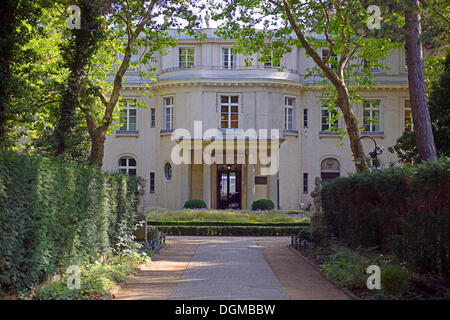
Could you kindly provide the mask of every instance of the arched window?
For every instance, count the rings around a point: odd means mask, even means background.
[[[122,172],[128,175],[136,175],[136,161],[134,158],[127,156],[125,157],[121,157],[119,160],[118,167],[118,171],[121,172]]]
[[[321,177],[322,181],[329,181],[336,178],[340,176],[340,166],[339,161],[333,158],[327,158],[322,161],[321,166]]]

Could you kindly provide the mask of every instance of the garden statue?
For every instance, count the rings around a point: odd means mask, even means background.
[[[326,218],[322,206],[322,192],[323,188],[321,178],[316,176],[315,181],[315,186],[314,190],[310,194],[314,200],[314,213],[311,218],[311,230],[312,234],[311,235],[312,241],[316,244],[323,246],[328,246],[327,235],[327,227]]]
[[[315,180],[315,187],[313,191],[309,194],[313,197],[314,201],[314,205],[315,211],[316,213],[320,213],[322,210],[322,188],[323,190],[322,183],[320,177],[316,177]]]
[[[146,181],[143,177],[139,176],[137,179],[137,196],[138,204],[137,213],[140,214],[144,214],[144,201],[145,189]]]
[[[205,16],[205,23],[207,28],[211,27],[210,26],[210,19],[211,17],[209,12],[207,9]]]

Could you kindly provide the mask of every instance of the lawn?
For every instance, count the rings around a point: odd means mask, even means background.
[[[171,210],[159,208],[147,208],[147,217],[149,221],[165,221],[169,222],[188,221],[212,222],[259,223],[287,223],[310,222],[310,213],[302,211],[281,211],[277,210],[265,211],[228,210],[205,209],[193,210],[195,209]]]

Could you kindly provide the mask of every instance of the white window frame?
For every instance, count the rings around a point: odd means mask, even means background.
[[[331,49],[327,48],[322,48],[321,50],[321,54],[322,60],[326,58],[328,54],[324,55],[324,51],[326,50],[328,51]],[[332,55],[331,55],[329,60],[327,61],[329,61],[334,58],[336,58],[337,62],[339,62],[339,58],[336,54],[332,53]],[[332,69],[337,68],[337,66],[333,66],[331,63],[327,63],[330,68]]]
[[[303,126],[304,128],[308,128],[309,126],[309,113],[308,108],[304,108],[303,111]]]
[[[296,130],[296,111],[295,113],[296,107],[296,97],[290,96],[284,96],[284,130]],[[291,112],[291,119],[290,122],[288,118],[289,116],[289,109]],[[288,100],[292,100],[292,105],[288,105]]]
[[[328,111],[328,105],[324,103],[321,104],[320,121],[320,131],[323,132],[333,132],[332,129],[333,126],[332,119],[333,112]],[[327,123],[323,123],[323,119],[324,119],[323,115],[323,111],[326,110],[328,115],[328,121]],[[341,128],[340,121],[340,117],[338,117],[337,122],[337,128],[339,129]],[[323,125],[325,124],[328,126],[327,130],[323,130]],[[335,110],[338,115],[339,111],[336,108]]]
[[[149,192],[150,194],[154,194],[156,190],[156,173],[153,171],[151,171],[149,177]],[[152,182],[152,177],[153,179],[153,185]]]
[[[138,123],[137,109],[136,104],[137,106],[137,100],[135,99],[123,99],[121,103],[126,102],[126,104],[119,113],[119,130],[122,131],[137,131],[137,121]],[[135,121],[135,128],[134,130],[130,130],[130,118],[133,116],[130,116],[130,110],[135,110],[135,117],[134,115]],[[125,122],[126,123],[122,124],[122,121],[123,115],[121,114],[124,110],[126,113],[125,118],[126,116]],[[130,101],[133,101],[135,106],[130,106]],[[125,125],[125,128],[122,126]]]
[[[236,69],[237,67],[238,61],[238,57],[236,53],[234,55],[233,52],[234,51],[233,47],[221,47],[221,65],[223,69]],[[226,62],[225,60],[225,55],[224,51],[225,49],[228,53],[228,58]],[[228,66],[225,66],[225,62],[229,63],[228,64]],[[232,58],[235,57],[234,59]]]
[[[194,67],[196,63],[195,54],[195,47],[191,46],[183,46],[178,48],[178,66],[181,68],[190,68]],[[188,65],[189,57],[189,55],[188,51],[191,50],[192,50],[193,63],[192,65]],[[185,65],[182,65],[182,61],[181,59],[182,53],[181,55],[182,50],[186,50],[185,61]]]
[[[265,62],[264,64],[264,68],[270,69],[271,68],[280,68],[281,64],[281,57],[280,60],[278,63],[278,65],[274,65],[273,51],[272,53],[271,51],[270,60]]]
[[[155,128],[156,126],[156,108],[150,108],[150,126],[151,128]]]
[[[403,113],[402,111],[403,117],[403,129],[404,131],[408,131],[414,132],[414,125],[412,117],[412,111],[411,104],[409,108],[406,107],[406,101],[410,101],[410,99],[404,99],[402,100],[403,104]],[[406,125],[406,117],[405,113],[408,108],[411,114],[411,128],[408,130],[407,130]]]
[[[122,169],[125,169],[125,174],[129,175],[129,171],[133,169],[136,170],[136,176],[137,174],[137,161],[134,157],[130,156],[123,156],[119,158],[118,163],[118,172],[120,173]],[[125,159],[126,161],[126,165],[124,166],[123,167],[120,163],[122,159]],[[129,164],[130,160],[134,160],[136,164],[135,166],[132,166]]]
[[[239,94],[228,93],[218,94],[219,116],[219,128],[222,129],[226,129],[231,130],[240,128],[240,124],[241,118],[240,114],[241,108],[241,95]],[[237,106],[238,110],[236,114],[237,114],[238,118],[237,123],[237,128],[232,128],[231,125],[231,115],[233,114],[230,109],[234,106]],[[222,127],[222,108],[223,106],[227,107],[228,123],[227,127]],[[231,101],[231,97],[235,97],[239,98],[237,103],[232,103]],[[226,103],[222,103],[222,97],[228,97],[228,102]]]
[[[363,115],[363,125],[364,129],[363,132],[371,133],[382,132],[382,100],[379,98],[364,98],[363,101],[362,109]],[[369,129],[367,132],[366,127],[365,118],[364,116],[365,102],[370,102],[370,123],[366,124],[369,125]],[[376,111],[377,110],[379,115],[378,118],[378,129],[380,130],[374,130],[376,125],[373,121],[374,118],[373,111]],[[373,102],[375,102],[375,100],[379,102],[378,106],[379,107],[374,109],[373,106]]]
[[[163,98],[163,126],[164,130],[173,130],[174,128],[174,96],[166,96],[164,97]],[[167,104],[167,101],[171,102],[171,104]]]

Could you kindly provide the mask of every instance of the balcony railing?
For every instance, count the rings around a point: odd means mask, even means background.
[[[275,72],[287,72],[291,73],[298,74],[297,70],[280,67],[255,66],[245,67],[247,66],[237,66],[233,68],[230,68],[222,66],[200,66],[182,67],[178,66],[164,69],[157,75],[164,73],[177,71],[200,70],[211,70],[234,71],[238,70],[259,71],[263,71],[263,70]]]

